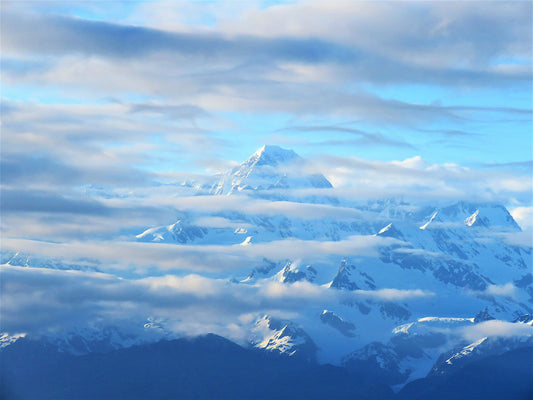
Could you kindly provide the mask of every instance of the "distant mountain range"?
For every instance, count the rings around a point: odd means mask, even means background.
[[[238,196],[261,201],[260,206],[212,211],[183,211],[173,224],[149,227],[129,239],[133,241],[182,245],[254,246],[292,239],[295,254],[280,261],[266,256],[226,277],[228,285],[262,287],[282,284],[288,291],[308,287],[330,294],[322,305],[314,300],[289,317],[271,313],[256,315],[247,325],[248,338],[244,348],[214,334],[189,340],[181,338],[164,322],[132,321],[133,325],[146,324],[143,335],[124,326],[81,327],[76,331],[48,333],[35,337],[6,331],[2,337],[1,364],[3,395],[7,398],[157,398],[452,398],[531,398],[533,391],[531,352],[533,348],[533,294],[532,249],[506,239],[521,229],[503,205],[490,203],[411,204],[399,199],[378,199],[360,202],[338,198],[330,182],[322,174],[306,173],[305,161],[291,150],[265,145],[237,168],[215,176],[207,183],[186,182],[192,196]],[[2,264],[6,266],[84,270],[93,268],[21,253],[2,252]],[[307,255],[297,249],[300,243],[316,243],[317,251]],[[339,249],[317,257],[321,247]]]

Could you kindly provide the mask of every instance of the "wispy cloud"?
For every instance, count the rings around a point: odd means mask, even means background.
[[[435,296],[435,293],[430,291],[426,291],[419,289],[408,290],[404,290],[389,288],[374,290],[373,291],[365,290],[355,290],[354,294],[363,298],[368,298],[376,300],[385,301],[403,301],[420,298],[425,298]]]
[[[300,143],[303,145],[313,146],[350,145],[364,145],[387,146],[412,149],[416,149],[412,145],[404,141],[387,138],[382,133],[372,133],[359,129],[333,125],[325,126],[291,126],[278,130],[278,132],[297,132],[308,133],[319,132],[327,134],[330,133],[344,133],[360,137],[356,139],[351,139],[337,140],[333,139],[320,141],[310,141],[306,143]]]
[[[127,271],[133,267],[142,273],[152,269],[169,270],[182,270],[212,272],[234,271],[249,272],[249,267],[265,258],[276,261],[301,258],[312,259],[316,262],[335,256],[343,257],[347,254],[355,254],[359,256],[377,256],[379,247],[401,242],[391,238],[384,238],[373,236],[352,236],[340,241],[288,239],[257,243],[249,246],[231,245],[187,245],[115,241],[109,242],[81,242],[73,241],[62,243],[54,243],[21,239],[4,239],[2,245],[4,251],[22,251],[32,255],[53,258],[60,258],[71,261],[86,257],[100,260],[108,270]]]

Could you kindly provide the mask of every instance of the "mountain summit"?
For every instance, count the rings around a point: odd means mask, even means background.
[[[272,197],[272,193],[264,193],[276,189],[286,190],[293,189],[323,189],[332,188],[331,183],[321,174],[305,174],[305,160],[292,150],[273,145],[265,145],[259,149],[247,160],[232,170],[221,175],[219,181],[211,188],[211,193],[216,195],[237,193],[245,191],[258,197]]]
[[[285,149],[280,147],[276,145],[265,145],[259,149],[245,162],[241,164],[241,168],[244,167],[249,167],[260,166],[265,165],[276,166],[280,164],[284,164],[296,159],[300,159],[302,158],[291,149]]]

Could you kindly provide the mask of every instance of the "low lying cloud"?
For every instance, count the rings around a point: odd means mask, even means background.
[[[68,330],[79,325],[89,326],[98,321],[107,324],[115,324],[121,321],[141,324],[149,317],[154,315],[163,320],[171,321],[177,332],[185,332],[187,327],[204,323],[213,328],[226,326],[228,321],[238,322],[242,315],[272,312],[298,314],[304,306],[314,305],[320,309],[347,299],[385,301],[400,301],[421,299],[433,294],[419,290],[382,289],[374,291],[341,291],[303,281],[288,284],[266,281],[255,284],[240,284],[224,279],[209,278],[195,274],[182,276],[168,275],[135,279],[120,278],[109,274],[96,272],[66,271],[40,268],[3,266],[1,267],[2,313],[2,329],[6,332],[16,332],[43,333],[50,330]]]
[[[366,298],[383,301],[400,301],[416,299],[421,298],[425,298],[435,296],[435,293],[430,291],[425,291],[420,289],[408,290],[403,290],[391,288],[384,288],[386,289],[371,290],[355,290],[353,293],[364,298]]]
[[[529,230],[527,231],[518,232],[500,233],[495,233],[494,236],[502,239],[506,243],[510,245],[517,246],[521,246],[526,247],[533,248],[533,230]]]
[[[499,285],[491,284],[493,285],[488,285],[486,289],[482,291],[471,291],[471,293],[477,296],[484,297],[497,297],[514,298],[517,290],[513,283],[509,282],[503,285]]]
[[[162,270],[183,270],[211,272],[236,271],[245,269],[264,258],[275,261],[290,259],[327,260],[331,255],[344,257],[348,255],[367,256],[377,256],[379,247],[401,242],[392,238],[384,238],[370,235],[368,236],[353,236],[337,241],[302,240],[293,238],[253,244],[247,246],[233,245],[185,245],[158,243],[126,242],[115,241],[111,242],[82,242],[56,243],[19,239],[5,239],[2,244],[4,250],[16,252],[21,251],[32,255],[53,258],[60,258],[71,261],[83,258],[97,259],[109,269],[128,270],[133,267],[139,271],[146,271],[154,268]]]
[[[510,297],[514,297],[515,291],[516,291],[516,287],[511,283],[506,283],[508,284],[500,285],[489,285],[485,291],[486,294],[496,296]]]
[[[520,204],[529,205],[531,192],[533,187],[529,174],[519,170],[485,170],[448,163],[441,164],[431,163],[419,156],[412,157],[396,161],[386,161],[370,160],[352,156],[344,157],[328,155],[315,157],[306,167],[309,172],[321,172],[331,181],[335,188],[333,194],[340,198],[372,199],[397,197],[418,203],[435,203],[458,200],[508,203],[510,198]],[[516,215],[520,216],[527,211],[519,208]]]
[[[313,284],[306,281],[300,281],[291,284],[287,284],[276,282],[269,282],[260,288],[260,293],[269,298],[283,300],[297,299],[306,301],[322,301],[326,303],[336,297],[336,293],[326,287]]]
[[[502,337],[506,338],[515,337],[529,337],[533,336],[533,326],[521,323],[514,323],[498,320],[491,320],[489,321],[485,321],[474,325],[461,328],[460,331],[464,338],[473,342],[484,337]]]

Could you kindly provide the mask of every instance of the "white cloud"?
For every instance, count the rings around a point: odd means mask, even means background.
[[[298,299],[306,301],[312,300],[326,303],[334,298],[335,294],[333,291],[327,288],[310,283],[306,281],[299,281],[291,284],[287,284],[276,282],[271,282],[267,283],[259,289],[259,292],[266,297],[279,300]]]
[[[486,294],[496,296],[510,297],[514,297],[516,289],[516,287],[511,283],[507,283],[503,285],[489,285],[485,291]]]
[[[158,292],[164,289],[171,289],[173,292],[182,294],[193,294],[199,297],[203,297],[216,295],[220,295],[221,289],[223,288],[224,282],[218,280],[210,279],[196,274],[192,274],[181,277],[170,275],[159,277],[150,277],[140,280],[140,282],[149,284],[149,291]]]
[[[372,291],[359,290],[350,292],[332,289],[305,281],[301,281],[290,284],[268,281],[262,281],[253,285],[233,283],[225,279],[210,278],[193,274],[182,276],[169,275],[137,279],[131,278],[121,278],[105,273],[70,271],[25,267],[15,267],[3,265],[1,269],[2,309],[2,329],[7,332],[18,332],[43,333],[49,330],[68,330],[79,325],[92,326],[95,322],[116,325],[121,323],[138,324],[154,316],[175,332],[189,335],[203,333],[208,327],[213,332],[228,333],[228,323],[237,324],[241,329],[235,327],[231,337],[239,337],[243,326],[251,322],[251,316],[269,313],[298,315],[302,308],[313,304],[322,308],[346,299],[385,301],[402,301],[424,299],[433,293],[420,290],[403,290],[391,288]]]
[[[418,203],[427,202],[449,202],[455,200],[508,203],[512,200],[521,204],[529,204],[533,184],[529,175],[519,171],[498,170],[496,169],[486,170],[470,168],[448,163],[441,164],[431,163],[418,156],[398,161],[386,161],[370,160],[352,156],[344,157],[328,155],[323,155],[313,159],[307,166],[309,172],[321,172],[337,187],[333,193],[340,198],[351,198],[366,199],[371,198],[398,197]]]
[[[488,285],[486,289],[482,291],[470,291],[471,294],[482,297],[486,297],[489,296],[513,298],[515,297],[517,290],[513,283],[509,282],[503,285],[499,285],[491,284],[493,285]]]
[[[510,211],[511,214],[515,220],[520,226],[524,231],[533,231],[533,207],[528,207],[519,207],[511,208]]]
[[[472,341],[478,340],[484,337],[516,337],[533,336],[533,326],[520,323],[514,323],[498,320],[491,320],[489,321],[485,321],[474,325],[461,328],[459,331],[465,339]]]
[[[425,291],[420,289],[415,289],[405,290],[390,288],[383,288],[385,289],[371,290],[373,291],[365,290],[355,290],[354,293],[359,296],[373,299],[383,301],[403,301],[413,299],[430,297],[435,295],[435,293],[429,291]]]
[[[231,245],[183,245],[158,243],[124,242],[115,241],[109,242],[81,242],[55,243],[18,239],[3,239],[3,250],[19,251],[33,255],[74,261],[84,257],[98,260],[109,269],[127,270],[133,267],[140,271],[145,271],[155,268],[162,270],[220,271],[238,271],[247,268],[255,262],[264,258],[275,261],[301,258],[315,261],[335,256],[355,255],[360,256],[377,256],[378,247],[402,242],[390,238],[371,236],[352,236],[339,241],[328,241],[289,239],[253,244],[249,246]]]

